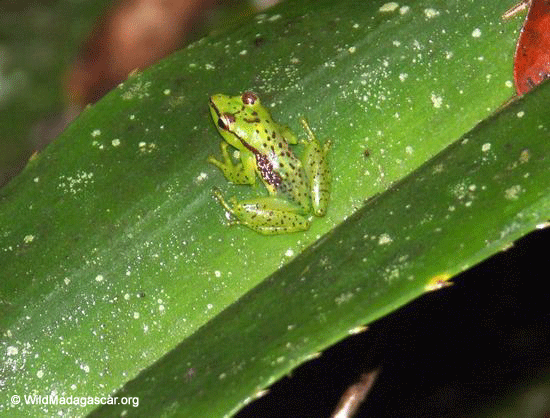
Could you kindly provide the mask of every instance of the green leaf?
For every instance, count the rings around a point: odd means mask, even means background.
[[[124,387],[116,396],[138,396],[143,405],[137,410],[121,407],[116,411],[149,415],[162,413],[166,416],[223,416],[234,413],[271,383],[330,344],[361,330],[362,325],[380,317],[466,268],[510,245],[516,239],[547,219],[550,212],[550,165],[546,157],[550,151],[549,133],[545,105],[550,99],[550,83],[479,125],[422,167],[365,206],[290,263],[286,265],[209,322],[162,359]],[[112,408],[106,407],[91,416],[101,416]]]
[[[11,395],[105,396],[126,384],[121,394],[140,397],[140,407],[119,406],[96,410],[95,415],[206,416],[230,415],[276,379],[322,349],[499,250],[546,219],[548,212],[548,134],[544,116],[547,87],[516,103],[448,147],[514,93],[510,82],[516,25],[499,21],[501,12],[488,2],[417,2],[398,8],[351,1],[326,2],[286,2],[230,33],[205,38],[129,80],[86,112],[0,193],[0,325],[3,351],[1,410],[15,416],[89,413],[97,405],[11,405]],[[264,104],[272,104],[275,121],[288,124],[300,135],[298,115],[305,115],[320,139],[333,139],[330,163],[335,177],[328,215],[315,220],[308,232],[266,237],[245,228],[224,226],[223,211],[211,195],[212,186],[222,188],[225,195],[247,196],[265,193],[261,188],[230,186],[216,169],[205,162],[208,155],[219,153],[219,140],[206,106],[210,93],[237,94],[248,89],[258,92]]]

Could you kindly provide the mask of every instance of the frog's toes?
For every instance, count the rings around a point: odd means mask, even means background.
[[[220,204],[229,214],[234,215],[235,212],[233,208],[237,203],[236,198],[232,196],[229,200],[229,203],[225,200],[221,192],[218,188],[215,187],[212,189],[212,193],[214,197]]]
[[[212,164],[220,168],[221,168],[222,165],[223,167],[223,163],[215,158],[214,156],[210,156],[207,158],[207,162]]]
[[[228,205],[223,196],[220,190],[216,187],[215,186],[212,190],[213,197],[223,206],[226,207],[228,207]]]

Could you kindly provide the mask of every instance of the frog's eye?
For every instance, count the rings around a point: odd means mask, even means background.
[[[255,104],[258,99],[258,98],[254,93],[250,92],[244,92],[241,97],[243,104],[247,105],[251,105]]]
[[[235,116],[229,113],[222,113],[218,119],[218,125],[221,129],[226,130],[228,130],[231,124],[235,123]]]

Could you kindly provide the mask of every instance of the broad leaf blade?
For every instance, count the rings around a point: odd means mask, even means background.
[[[115,411],[138,415],[159,414],[190,417],[224,416],[237,410],[255,394],[305,360],[347,334],[380,317],[466,268],[511,245],[514,240],[546,221],[550,212],[550,160],[549,126],[545,106],[550,100],[550,83],[482,123],[432,160],[358,211],[346,221],[209,322],[156,364],[127,385],[117,396],[138,396],[143,405],[136,409],[120,407]],[[99,416],[112,410],[107,406],[91,416]]]
[[[0,409],[23,414],[59,411],[73,415],[86,413],[93,407],[58,406],[12,407],[8,395],[32,390],[37,394],[104,396],[130,380],[299,253],[363,206],[364,200],[380,192],[448,145],[503,102],[513,92],[510,82],[515,25],[501,25],[499,12],[490,2],[414,3],[409,8],[381,9],[379,4],[350,1],[328,2],[287,2],[231,33],[204,39],[130,80],[85,113],[18,178],[1,191],[0,221],[2,280],[0,284],[0,321],[4,346],[2,378],[7,398],[0,400]],[[216,92],[236,94],[246,89],[257,91],[265,104],[273,104],[275,120],[289,124],[298,133],[297,115],[304,114],[322,141],[329,136],[334,144],[330,157],[335,182],[327,217],[315,220],[309,232],[266,238],[244,228],[223,226],[223,211],[210,196],[213,185],[239,197],[262,194],[264,190],[230,186],[216,169],[205,162],[207,156],[218,153],[219,138],[207,112],[207,97]],[[345,316],[339,317],[324,337],[316,336],[315,351],[341,337],[343,330],[395,308],[423,291],[425,283],[415,282],[371,306],[356,322]],[[251,386],[260,387],[289,368],[283,360],[279,369],[256,371],[264,380],[244,382],[219,408],[234,408]],[[405,203],[399,199],[388,213],[369,215],[368,222],[385,230],[388,236],[371,231],[372,246],[397,239],[384,224]],[[391,282],[393,267],[402,259],[383,253],[376,271]],[[438,273],[456,272],[436,259],[422,262],[439,266]],[[184,374],[191,379],[199,366],[189,364]],[[287,301],[274,296],[274,312]],[[241,331],[257,325],[242,320]],[[338,253],[339,240],[332,251],[347,260],[348,255]],[[420,245],[418,253],[432,243]],[[474,261],[461,260],[460,267]],[[163,399],[172,397],[169,388]]]

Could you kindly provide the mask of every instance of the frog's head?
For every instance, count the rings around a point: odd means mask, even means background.
[[[219,132],[226,141],[233,146],[239,149],[248,148],[259,129],[259,125],[263,126],[272,124],[271,116],[265,107],[261,105],[260,100],[254,92],[245,92],[239,96],[229,96],[221,94],[217,94],[210,97],[209,105],[212,117]]]

